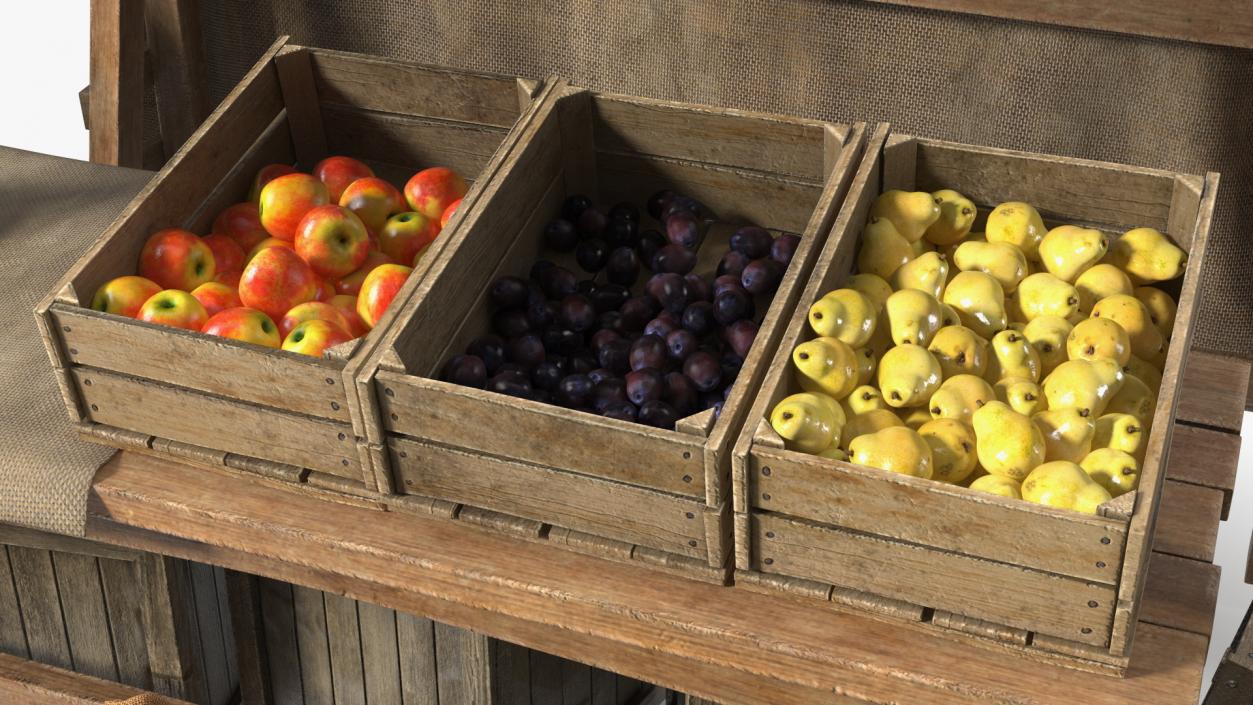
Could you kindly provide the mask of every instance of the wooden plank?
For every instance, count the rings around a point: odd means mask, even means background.
[[[336,103],[371,110],[489,125],[509,128],[520,115],[515,78],[430,67],[350,53],[316,49],[310,52],[318,93],[323,103]]]
[[[10,565],[7,546],[0,546],[0,652],[23,658],[30,657],[13,573]]]
[[[286,109],[280,111],[233,166],[219,181],[217,186],[182,221],[182,226],[192,232],[203,233],[211,232],[214,220],[226,207],[247,200],[257,172],[266,165],[278,163],[291,165],[296,161]]]
[[[590,705],[618,705],[616,690],[618,678],[616,674],[600,669],[592,669],[591,680],[591,692]]]
[[[531,682],[531,705],[554,705],[563,704],[562,669],[562,659],[555,656],[537,651],[532,651],[530,656]]]
[[[185,701],[164,697],[142,690],[5,654],[0,654],[0,702],[28,705],[98,705],[125,701],[130,702],[131,698],[143,698],[144,705],[192,705]]]
[[[265,662],[261,665],[266,666],[265,678],[269,681],[272,700],[275,705],[302,705],[307,702],[318,702],[305,697],[302,678],[304,660],[312,656],[300,649],[297,634],[295,602],[292,585],[283,582],[266,578],[258,578],[258,601],[260,609],[258,616],[262,623],[264,639]],[[241,663],[245,652],[240,651]],[[241,694],[248,692],[243,690],[241,682]]]
[[[705,533],[701,518],[702,502],[568,472],[503,460],[396,437],[390,440],[392,466],[404,492],[467,504],[692,557],[705,557]],[[544,492],[536,492],[535,487],[544,487]]]
[[[223,649],[226,656],[227,678],[233,688],[238,687],[240,680],[238,668],[238,649],[235,639],[235,631],[232,624],[231,610],[226,583],[225,570],[219,566],[213,566],[216,598],[221,627]]]
[[[590,701],[592,684],[590,667],[575,661],[564,660],[561,667],[562,683],[562,705],[585,705]]]
[[[754,450],[750,463],[750,506],[873,535],[903,540],[946,550],[1112,585],[1116,582],[1126,531],[1121,522],[1045,509],[1028,503],[985,496],[960,488],[788,451],[761,447]]]
[[[1054,702],[1062,685],[1069,699],[1095,705],[1179,705],[1189,697],[1195,702],[1204,661],[1206,637],[1148,624],[1139,625],[1127,679],[1114,679],[1002,649],[991,650],[895,621],[691,581],[659,571],[595,559],[542,543],[531,543],[434,518],[328,503],[268,485],[242,486],[223,473],[123,453],[97,473],[88,519],[88,538],[202,559],[209,555],[229,567],[313,585],[486,633],[491,636],[732,705],[768,702],[786,705],[839,702],[889,701],[952,705],[976,699],[1036,705]]]
[[[446,166],[468,180],[477,180],[488,162],[504,140],[508,130],[491,126],[433,120],[364,110],[353,107],[328,104],[322,107],[321,112],[326,131],[327,148],[330,153],[350,153],[359,158],[378,160],[407,166],[410,173],[429,166]]]
[[[186,561],[154,554],[144,556],[142,563],[142,586],[148,597],[141,604],[148,656],[154,691],[171,697],[184,698],[197,702],[208,702],[208,688],[203,671],[203,659],[197,633],[195,607],[192,601],[191,575]]]
[[[1151,557],[1140,616],[1143,622],[1200,634],[1208,637],[1211,633],[1219,586],[1220,568],[1210,563],[1155,552]]]
[[[327,633],[330,650],[331,672],[336,705],[366,705],[366,685],[362,659],[361,636],[357,613],[357,602],[350,598],[328,593],[324,595]]]
[[[155,78],[155,89],[160,136],[166,158],[172,156],[194,131],[208,112],[208,105],[198,4],[192,0],[145,0],[144,5],[149,46]]]
[[[994,622],[1098,646],[1106,644],[1113,617],[1115,589],[1108,587],[924,548],[811,525],[773,515],[763,514],[753,516],[753,537],[761,572],[805,577],[931,607],[972,615]],[[928,575],[927,581],[918,581],[918,575]],[[1016,595],[1012,602],[1005,600],[1007,594]]]
[[[286,599],[273,606],[274,614],[264,613],[258,577],[225,569],[223,577],[229,616],[233,661],[236,665],[241,702],[259,705],[274,705],[276,701],[271,686],[269,645],[266,633],[266,617],[276,622],[275,647],[288,649],[289,653],[275,656],[293,661],[298,658],[295,646],[290,590],[286,591]],[[296,674],[299,667],[290,667],[287,673]],[[291,679],[295,684],[298,689],[298,680]]]
[[[1110,3],[1093,0],[1064,0],[1046,3],[994,0],[876,0],[893,4],[983,15],[1008,19],[1179,40],[1253,49],[1253,19],[1247,13],[1231,12],[1232,6],[1222,0],[1202,0],[1192,3],[1182,4],[1168,0],[1144,0],[1134,3]]]
[[[1253,605],[1251,605],[1213,676],[1210,689],[1202,705],[1245,705],[1253,700],[1253,628],[1249,627],[1253,619]]]
[[[300,674],[305,704],[310,705],[334,705],[335,700],[328,630],[328,618],[323,593],[319,590],[293,584],[292,589],[295,609],[296,633],[300,662]]]
[[[235,656],[227,653],[225,635],[217,598],[217,585],[213,567],[199,562],[191,562],[188,566],[190,571],[192,595],[201,655],[201,668],[205,678],[210,703],[223,703],[228,701],[237,684],[232,682],[228,660]]]
[[[396,612],[396,620],[398,653],[401,666],[401,682],[403,705],[438,705],[437,673],[434,626],[430,620],[403,612]]]
[[[361,651],[364,673],[364,689],[369,702],[374,705],[394,704],[401,705],[403,700],[396,613],[392,610],[362,601],[358,605]]]
[[[297,161],[309,170],[328,155],[326,134],[324,129],[308,50],[302,47],[288,46],[279,51],[274,60],[286,110]]]
[[[439,705],[473,705],[490,702],[490,646],[488,637],[457,627],[438,622],[434,624],[439,701]]]
[[[144,87],[144,0],[93,0],[90,4],[90,83],[91,87],[89,154],[92,162],[138,168],[142,166],[143,130],[142,102]]]
[[[1227,519],[1238,465],[1241,439],[1237,433],[1222,432],[1179,423],[1173,428],[1166,478],[1214,489],[1222,493],[1222,518]],[[1188,392],[1186,386],[1183,393],[1185,399]]]
[[[58,590],[50,551],[9,546],[8,551],[10,565],[21,610],[30,655],[33,660],[62,668],[73,669],[73,662],[61,608]]]
[[[81,396],[90,409],[95,422],[210,448],[228,443],[230,451],[355,479],[361,478],[360,460],[347,425],[227,400],[94,368],[76,367],[73,371]]]
[[[1177,412],[1179,420],[1239,434],[1248,390],[1250,361],[1197,351],[1193,351],[1188,356]]]
[[[134,551],[85,540],[80,538],[45,532],[9,524],[0,524],[0,544],[15,545],[33,548],[120,560],[137,560],[141,554]]]
[[[139,564],[135,562],[104,559],[99,559],[100,576],[114,656],[120,682],[140,689],[151,690],[152,682],[149,666],[142,606],[143,594],[136,586],[141,585]]]
[[[427,441],[470,449],[483,453],[629,483],[638,487],[701,498],[705,496],[702,438],[609,419],[550,405],[428,379],[382,372],[378,377],[383,393],[380,400],[387,430]],[[467,423],[467,419],[492,419],[492,425]],[[501,427],[510,429],[510,433],[500,433]],[[584,438],[595,442],[573,442]]]
[[[491,705],[534,705],[531,700],[531,685],[530,654],[528,649],[502,640],[492,639],[490,643],[491,647],[490,677],[491,685]],[[592,705],[597,705],[594,700]]]
[[[1163,489],[1153,546],[1154,551],[1206,562],[1213,561],[1223,503],[1223,494],[1217,490],[1167,479]]]
[[[52,557],[60,600],[74,671],[116,682],[119,676],[114,654],[100,571],[96,557],[53,552]]]

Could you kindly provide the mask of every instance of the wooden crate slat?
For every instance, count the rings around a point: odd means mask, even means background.
[[[288,45],[274,57],[274,65],[277,72],[290,127],[292,141],[297,161],[307,170],[312,170],[316,164],[328,155],[326,131],[323,126],[308,49]]]
[[[293,584],[292,589],[295,614],[297,643],[300,657],[300,672],[304,701],[310,705],[333,704],[335,696],[333,682],[330,646],[328,636],[328,617],[324,600],[324,592]]]
[[[286,111],[285,107],[271,122],[231,169],[222,177],[217,186],[182,222],[183,227],[194,232],[209,232],[217,216],[227,207],[247,200],[258,171],[268,164],[293,164],[296,160]]]
[[[616,691],[618,678],[617,674],[597,668],[592,669],[590,705],[619,705]]]
[[[531,683],[530,697],[532,705],[542,705],[563,703],[562,664],[562,660],[558,657],[538,651],[532,651],[530,655]]]
[[[365,602],[358,602],[358,610],[361,650],[364,673],[364,689],[370,703],[393,703],[403,705],[401,682],[401,664],[398,645],[397,614],[392,610]]]
[[[1210,563],[1155,552],[1150,560],[1143,601],[1139,617],[1145,622],[1209,636],[1211,632],[1219,585],[1220,568]]]
[[[570,660],[563,660],[561,669],[562,681],[562,703],[571,705],[590,702],[592,693],[592,674],[589,666]]]
[[[531,700],[531,676],[530,651],[523,647],[494,638],[491,642],[491,705],[534,705]]]
[[[1174,426],[1171,442],[1167,471],[1168,479],[1194,484],[1219,490],[1223,494],[1222,515],[1225,520],[1229,510],[1239,458],[1241,439],[1238,433],[1224,432],[1193,426],[1185,423]],[[1186,374],[1183,398],[1188,397],[1187,378]]]
[[[97,559],[91,556],[66,553],[51,553],[74,671],[115,682],[119,679]]]
[[[437,681],[437,665],[435,661],[435,642],[434,625],[431,620],[402,612],[396,612],[398,653],[400,657],[403,705],[438,705]]]
[[[1224,497],[1219,490],[1168,480],[1164,485],[1153,545],[1154,551],[1207,562],[1213,561]]]
[[[264,635],[266,662],[274,705],[303,705],[306,701],[302,682],[304,656],[298,645],[295,603],[292,585],[283,582],[266,578],[258,578],[258,590]]]
[[[362,657],[361,635],[357,613],[358,602],[348,597],[326,593],[324,597],[334,697],[337,705],[365,705],[365,678]]]
[[[26,660],[6,654],[0,654],[0,701],[24,705],[97,705],[101,703],[128,701],[132,698],[144,697],[143,702],[152,705],[192,705],[188,702],[160,696],[151,692],[77,673],[30,660]]]
[[[236,642],[228,590],[226,584],[225,570],[219,566],[213,566],[214,580],[222,643],[222,651],[226,656],[225,660],[228,682],[237,686],[240,682],[240,676],[238,668],[238,652]]]
[[[34,661],[72,670],[73,664],[50,553],[43,550],[8,545],[9,560],[22,613],[30,656]]]
[[[29,651],[14,578],[9,559],[7,546],[0,546],[0,652],[23,658],[29,658]]]
[[[477,633],[442,623],[436,621],[434,625],[439,701],[439,705],[475,705],[479,703],[489,702],[491,694],[488,681],[490,677],[490,646],[488,637]]]
[[[1183,391],[1180,395],[1177,412],[1178,419],[1239,434],[1248,392],[1250,361],[1193,350],[1189,355],[1183,378]]]
[[[228,663],[234,655],[227,652],[221,614],[219,612],[217,585],[213,567],[202,563],[189,562],[188,567],[190,572],[192,595],[198,635],[201,646],[201,667],[205,675],[210,703],[225,703],[234,691],[237,680],[232,681]]]
[[[358,155],[358,158],[378,160],[396,164],[407,164],[409,175],[429,166],[442,166],[452,169],[467,180],[478,179],[507,134],[505,129],[491,126],[449,122],[371,111],[349,106],[325,104],[321,108],[322,120],[326,129],[327,149],[329,153]],[[400,189],[404,186],[402,182],[395,184]]]
[[[148,690],[152,688],[143,618],[142,596],[135,586],[141,584],[138,562],[104,559],[100,559],[99,564],[101,582],[108,618],[111,639],[120,682],[141,689]]]
[[[155,554],[145,554],[141,560],[141,577],[147,597],[140,603],[154,691],[177,698],[183,698],[198,702],[209,702],[209,687],[203,665],[203,646],[196,637],[198,630],[190,568],[187,561]]]

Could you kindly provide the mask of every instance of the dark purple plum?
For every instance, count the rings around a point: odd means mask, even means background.
[[[665,230],[668,241],[673,244],[690,249],[696,249],[700,240],[700,230],[699,223],[695,215],[687,212],[677,212],[665,219]]]
[[[585,209],[574,222],[579,233],[583,238],[598,238],[603,236],[608,220],[607,215],[597,207],[593,206]]]
[[[533,391],[529,381],[525,375],[519,376],[508,373],[500,373],[488,380],[485,386],[487,390],[516,397],[529,398]]]
[[[554,393],[554,399],[561,405],[573,408],[585,407],[589,405],[594,384],[586,374],[571,374],[561,379],[557,384]]]
[[[582,294],[573,294],[563,299],[558,306],[558,320],[566,328],[578,332],[586,332],[594,327],[598,319],[598,314],[588,297]]]
[[[532,331],[542,331],[552,324],[556,316],[556,303],[545,300],[542,298],[532,299],[528,305],[526,310],[527,320]]]
[[[646,203],[646,209],[650,216],[655,219],[659,220],[663,211],[673,196],[673,192],[667,189],[663,189],[652,194],[648,199]]]
[[[732,250],[724,255],[717,268],[716,273],[718,276],[727,275],[732,275],[738,278],[742,273],[745,268],[751,261],[751,259],[739,252]]]
[[[514,362],[506,362],[500,366],[496,376],[505,375],[514,375],[517,379],[529,382],[530,376],[530,371],[527,366]]]
[[[591,391],[590,403],[592,408],[601,411],[616,403],[629,403],[625,388],[625,382],[618,378],[611,378],[594,385]]]
[[[679,327],[679,322],[673,315],[666,311],[664,311],[646,324],[643,331],[645,335],[652,335],[664,338],[671,332]]]
[[[615,331],[611,329],[600,329],[593,334],[590,340],[590,344],[591,348],[594,352],[598,352],[605,344],[612,341],[621,339],[621,336]]]
[[[697,301],[687,306],[683,312],[681,321],[683,328],[700,337],[712,332],[718,324],[715,315],[714,305],[704,301]]]
[[[537,389],[550,391],[554,390],[562,378],[566,376],[560,365],[548,360],[536,366],[531,375],[531,381],[533,388]]]
[[[615,377],[610,371],[604,368],[596,368],[587,373],[588,377],[592,380],[593,384],[598,384],[603,381]]]
[[[724,381],[733,382],[743,365],[743,359],[731,351],[727,351],[721,357],[719,361],[722,371],[722,378]]]
[[[641,267],[635,250],[627,246],[620,246],[609,254],[605,269],[608,280],[613,284],[626,287],[634,285],[639,276]]]
[[[691,330],[677,329],[667,335],[665,340],[668,353],[671,359],[681,362],[696,351],[699,345],[699,339]]]
[[[681,195],[675,194],[666,204],[661,213],[659,219],[663,222],[671,215],[678,213],[685,213],[698,217],[702,210],[702,205],[696,199]]]
[[[527,334],[510,340],[506,345],[507,358],[512,362],[531,368],[545,361],[546,349],[539,335]]]
[[[664,377],[665,391],[662,398],[668,403],[681,415],[688,415],[697,410],[699,402],[699,392],[687,376],[679,372],[671,372]]]
[[[508,309],[521,308],[525,307],[528,301],[530,289],[526,281],[518,277],[512,276],[503,276],[494,281],[489,292],[492,302],[498,307]]]
[[[738,275],[724,274],[715,278],[712,287],[712,294],[714,298],[725,290],[732,289],[747,293],[743,288]]]
[[[752,298],[742,289],[735,289],[729,288],[716,295],[713,303],[715,319],[721,325],[728,326],[736,321],[747,318],[752,318],[755,314],[755,306]]]
[[[543,273],[556,265],[550,260],[540,259],[535,261],[529,271],[529,279],[537,284],[541,282]]]
[[[600,238],[591,238],[578,243],[575,249],[575,258],[580,268],[589,273],[597,273],[603,269],[608,259],[610,250],[608,244]]]
[[[634,204],[628,201],[622,201],[611,207],[608,213],[610,220],[627,220],[633,222],[638,223],[640,218],[640,211]]]
[[[718,388],[722,380],[722,367],[717,357],[707,351],[699,351],[689,356],[685,361],[683,367],[683,373],[690,379],[699,391],[706,392]]]
[[[667,358],[667,349],[664,338],[654,335],[644,335],[633,342],[630,347],[629,354],[629,365],[632,370],[647,368],[661,369],[665,366]]]
[[[732,250],[738,252],[751,260],[757,259],[767,256],[770,252],[773,239],[767,230],[758,226],[748,225],[738,229],[730,236],[729,245]]]
[[[576,228],[570,221],[563,218],[559,218],[549,223],[545,229],[544,236],[547,247],[558,252],[569,252],[573,250],[578,241],[578,234]]]
[[[577,353],[583,345],[583,336],[575,331],[555,328],[550,328],[541,335],[546,352],[566,356],[571,356]]]
[[[620,333],[624,331],[623,314],[618,311],[606,311],[601,313],[598,319],[598,328],[605,329],[613,330]]]
[[[483,388],[487,379],[487,371],[483,360],[477,356],[465,354],[458,354],[449,359],[443,369],[441,377],[444,381],[468,387]]]
[[[770,252],[770,257],[776,261],[786,266],[790,263],[800,243],[800,238],[793,234],[782,234],[773,241]]]
[[[505,360],[504,339],[498,336],[488,334],[475,339],[467,346],[466,353],[477,357],[484,362],[487,375],[495,375]]]
[[[599,285],[588,296],[599,314],[607,311],[616,311],[630,296],[630,291],[626,286],[611,283]]]
[[[758,325],[751,320],[741,319],[724,328],[722,334],[724,339],[733,353],[741,358],[746,358],[758,331]]]
[[[638,421],[650,426],[672,430],[679,417],[674,408],[670,405],[662,401],[651,401],[639,408]]]
[[[598,286],[594,277],[578,281],[577,292],[584,295],[590,295]]]
[[[664,309],[678,316],[688,304],[688,295],[686,282],[683,276],[673,273],[654,274],[645,285],[645,292]]]
[[[641,232],[638,239],[637,248],[642,262],[647,262],[651,266],[656,252],[669,243],[661,233],[654,229],[650,229]]]
[[[624,330],[639,331],[660,311],[658,304],[649,296],[637,296],[625,301],[620,309],[621,317]]]
[[[713,295],[712,287],[708,280],[695,273],[688,273],[684,278],[687,285],[689,296],[692,301],[706,301],[711,302]]]
[[[630,357],[631,343],[625,338],[606,342],[596,353],[599,366],[608,370],[615,375],[622,375],[630,370]]]
[[[774,292],[781,282],[785,269],[784,265],[772,259],[763,258],[755,260],[745,267],[741,275],[741,284],[749,293],[762,295]]]
[[[595,355],[589,351],[583,351],[576,354],[571,357],[570,372],[580,374],[586,374],[599,367],[599,363]]]
[[[548,299],[559,300],[578,291],[578,279],[573,272],[557,265],[553,265],[541,271],[538,282]]]
[[[528,316],[526,311],[517,309],[499,310],[493,317],[493,328],[494,332],[505,338],[514,338],[529,333],[531,329]]]
[[[659,400],[663,397],[665,386],[663,376],[655,368],[647,367],[632,371],[625,376],[625,388],[627,396],[630,402],[638,406],[650,401]]]
[[[637,418],[637,410],[635,406],[628,402],[616,402],[610,404],[600,412],[603,417],[610,418],[630,422],[635,422]]]
[[[638,222],[630,220],[609,218],[602,237],[613,247],[634,247],[638,240],[639,233]]]
[[[591,208],[593,204],[590,198],[582,194],[572,194],[566,198],[561,207],[561,214],[564,219],[571,222],[576,222],[585,209]]]
[[[658,250],[652,257],[650,266],[654,273],[669,273],[686,274],[692,271],[695,266],[697,259],[696,252],[676,244],[668,244]]]

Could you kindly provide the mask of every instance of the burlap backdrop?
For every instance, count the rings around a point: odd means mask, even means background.
[[[1197,173],[1220,171],[1223,175],[1203,298],[1198,344],[1204,348],[1253,358],[1253,309],[1248,282],[1253,256],[1239,206],[1253,203],[1253,52],[866,3],[807,0],[674,1],[516,0],[358,0],[348,1],[225,0],[201,3],[212,98],[216,104],[278,34],[290,34],[297,43],[470,69],[540,78],[554,73],[596,89],[843,121],[889,121],[899,130],[938,138]]]

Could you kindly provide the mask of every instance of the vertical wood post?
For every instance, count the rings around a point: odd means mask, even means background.
[[[91,162],[139,168],[142,164],[142,135],[143,69],[145,42],[143,12],[143,0],[90,0],[90,82],[91,86],[89,151]]]
[[[170,158],[196,129],[208,113],[205,70],[197,0],[145,0],[145,13],[148,38],[152,59],[161,143],[165,159]]]

